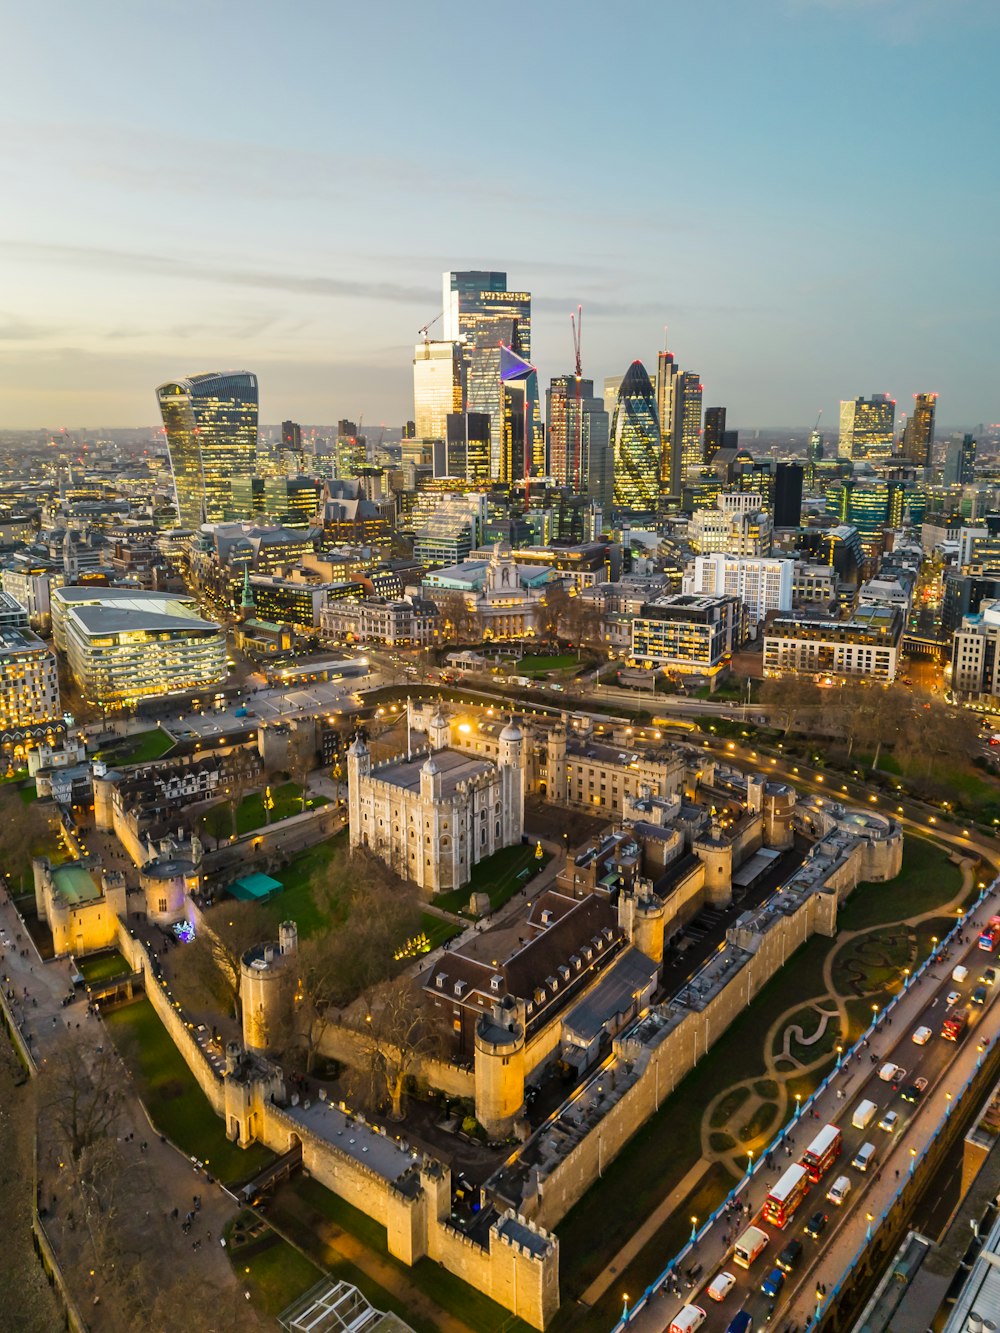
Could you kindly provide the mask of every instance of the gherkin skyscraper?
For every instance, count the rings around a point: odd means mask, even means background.
[[[621,383],[615,408],[611,434],[614,475],[614,504],[616,508],[639,514],[655,514],[659,494],[661,442],[655,392],[644,365],[636,359],[630,366]]]
[[[252,517],[234,504],[230,479],[251,477],[255,469],[258,425],[258,385],[256,375],[245,371],[203,373],[159,385],[157,396],[166,435],[177,500],[178,521],[183,528],[197,528],[201,523]]]

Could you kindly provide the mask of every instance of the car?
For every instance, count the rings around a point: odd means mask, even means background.
[[[891,1062],[886,1062],[880,1067],[878,1075],[881,1081],[897,1083],[905,1079],[907,1071],[901,1067]]]
[[[841,1206],[846,1200],[852,1188],[852,1183],[849,1177],[845,1175],[841,1175],[835,1180],[826,1194],[826,1198],[837,1206]]]
[[[878,1127],[886,1132],[893,1133],[898,1126],[899,1118],[898,1113],[894,1111],[887,1111],[878,1122]]]
[[[691,1304],[685,1304],[671,1322],[669,1326],[669,1333],[694,1333],[704,1322],[707,1317],[706,1312],[701,1307]]]
[[[926,1026],[920,1026],[913,1033],[911,1039],[914,1044],[921,1046],[927,1043],[932,1035],[932,1029]]]
[[[946,996],[945,1004],[949,1008],[958,1002],[961,998],[961,992],[953,990]]]
[[[988,990],[987,985],[980,985],[973,991],[971,999],[973,1003],[980,1005],[985,1005],[987,1000]]]
[[[996,969],[992,967],[987,967],[979,980],[987,986],[992,986],[996,980]]]
[[[776,1299],[783,1287],[786,1279],[785,1273],[779,1268],[775,1266],[767,1275],[761,1283],[760,1291],[770,1299]]]
[[[736,1277],[731,1272],[722,1271],[709,1283],[706,1289],[706,1294],[713,1300],[719,1302],[723,1301],[736,1284]]]
[[[914,1080],[915,1081],[903,1089],[900,1095],[906,1102],[916,1103],[922,1096],[928,1085],[928,1080],[922,1077]]]
[[[776,1261],[777,1266],[785,1272],[790,1273],[797,1267],[803,1252],[802,1242],[793,1238],[786,1245],[780,1253]]]

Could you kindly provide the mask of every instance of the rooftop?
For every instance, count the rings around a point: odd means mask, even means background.
[[[441,778],[442,795],[447,796],[453,793],[458,784],[494,770],[493,762],[471,758],[466,754],[446,748],[433,751],[433,759]],[[398,762],[373,770],[373,777],[397,787],[418,792],[420,785],[420,774],[428,756],[422,755],[415,759]]]
[[[419,1154],[404,1143],[389,1137],[340,1107],[325,1101],[315,1101],[311,1105],[303,1104],[286,1107],[286,1114],[317,1136],[326,1141],[391,1184],[398,1184],[414,1170]]]

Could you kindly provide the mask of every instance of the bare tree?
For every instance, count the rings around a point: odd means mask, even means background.
[[[194,941],[171,954],[171,968],[183,986],[185,980],[201,984],[240,1017],[241,975],[241,960],[248,950],[272,937],[274,930],[270,918],[255,904],[250,902],[228,901],[206,911],[205,918],[208,929],[200,931]]]
[[[350,1074],[349,1082],[353,1096],[372,1111],[387,1108],[389,1119],[402,1120],[407,1079],[416,1072],[422,1060],[439,1056],[444,1049],[443,1036],[439,1022],[425,1006],[419,988],[409,978],[384,983],[369,996],[363,1022],[359,1025],[358,1036],[363,1060]]]
[[[546,584],[541,611],[542,627],[547,638],[556,642],[571,616],[571,597],[564,582],[560,579],[555,579]]]
[[[67,1158],[75,1162],[98,1141],[114,1134],[122,1114],[127,1088],[120,1059],[116,1051],[110,1047],[95,1053],[74,1043],[68,1037],[61,1040],[46,1060],[39,1077],[39,1115]]]
[[[226,788],[231,818],[231,831],[234,839],[238,833],[237,814],[243,799],[254,785],[259,775],[259,766],[254,756],[243,747],[230,754],[226,778]]]
[[[308,781],[310,775],[317,765],[317,751],[312,737],[305,731],[297,731],[293,737],[289,750],[289,775],[300,787],[300,808],[303,813],[306,808]]]
[[[820,699],[819,689],[811,679],[795,676],[764,680],[758,696],[760,703],[769,707],[778,725],[783,725],[785,737],[793,729],[803,713],[818,706]]]
[[[479,629],[478,616],[469,606],[465,595],[458,591],[447,591],[438,595],[434,599],[440,614],[445,638],[455,643],[468,642],[479,638]]]

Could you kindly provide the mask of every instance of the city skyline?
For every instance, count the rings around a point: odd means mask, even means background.
[[[532,353],[542,385],[574,368],[569,313],[584,303],[583,373],[599,384],[637,359],[652,367],[665,325],[680,368],[698,367],[708,403],[726,403],[732,428],[809,426],[822,407],[824,429],[833,430],[840,399],[887,390],[906,408],[915,392],[940,393],[940,429],[998,420],[989,338],[999,285],[989,232],[999,186],[982,162],[997,117],[987,93],[1000,25],[991,5],[885,0],[773,0],[750,13],[718,0],[683,14],[640,5],[643,42],[600,43],[604,9],[584,4],[568,31],[553,6],[534,16],[534,49],[546,79],[526,78],[518,113],[535,146],[529,166],[498,173],[478,119],[456,116],[447,78],[427,84],[445,40],[456,70],[485,59],[486,20],[450,3],[419,19],[400,5],[380,14],[341,16],[307,4],[310,40],[262,7],[236,32],[222,12],[199,13],[199,42],[188,50],[186,73],[200,97],[176,97],[176,58],[159,27],[184,20],[184,4],[153,7],[95,36],[84,16],[64,4],[14,18],[12,74],[0,97],[8,203],[0,240],[0,428],[155,425],[155,384],[213,367],[250,366],[262,381],[262,420],[401,422],[411,416],[412,354],[418,330],[440,312],[440,271],[495,267],[532,296]],[[571,139],[598,165],[581,188],[577,155],[548,151]],[[934,194],[917,210],[904,200],[931,169]],[[288,68],[290,96],[260,94]],[[330,44],[352,54],[323,78]],[[711,61],[714,96],[704,98],[701,71]],[[49,40],[54,18],[66,36],[55,50]],[[212,56],[222,40],[232,55],[223,67]]]

